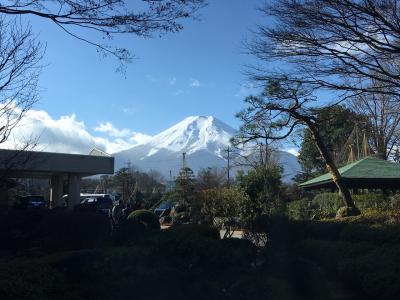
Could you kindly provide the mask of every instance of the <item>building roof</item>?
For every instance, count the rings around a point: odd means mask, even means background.
[[[367,157],[347,165],[338,169],[348,187],[351,188],[400,188],[400,164],[393,162],[380,159],[373,157]],[[335,187],[330,172],[307,181],[299,185],[300,187],[307,188],[330,188]]]
[[[70,154],[64,153],[43,152],[0,149],[0,175],[4,175],[6,177],[25,177],[48,176],[56,174],[78,174],[83,177],[99,174],[114,174],[114,157],[93,155]]]

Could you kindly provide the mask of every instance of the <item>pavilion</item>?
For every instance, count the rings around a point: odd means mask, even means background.
[[[50,179],[50,206],[53,208],[62,205],[60,202],[63,192],[64,181],[68,182],[69,209],[80,202],[80,181],[82,177],[91,176],[99,174],[114,174],[114,158],[99,150],[95,149],[91,151],[89,155],[74,154],[47,152],[28,151],[0,149],[0,179],[7,178],[46,178]],[[5,194],[7,191],[1,191],[2,187],[0,187],[0,194]]]
[[[347,187],[351,189],[400,189],[400,163],[389,161],[369,156],[344,166],[338,169]],[[307,181],[298,186],[307,189],[335,189],[336,187],[329,172],[325,174]]]

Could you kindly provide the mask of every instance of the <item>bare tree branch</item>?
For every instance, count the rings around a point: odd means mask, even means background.
[[[182,20],[190,18],[197,18],[197,12],[206,5],[205,0],[145,0],[139,1],[111,0],[11,0],[0,2],[0,15],[22,16],[29,15],[45,19],[55,24],[69,35],[95,47],[105,54],[110,54],[122,61],[129,61],[132,57],[127,49],[117,47],[113,48],[85,36],[86,31],[93,31],[101,34],[98,40],[112,39],[115,35],[128,34],[144,37],[152,37],[156,32],[159,36],[169,32],[178,32],[183,28]]]

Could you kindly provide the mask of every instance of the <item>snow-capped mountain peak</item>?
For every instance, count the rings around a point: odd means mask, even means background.
[[[190,116],[162,132],[154,136],[149,140],[124,151],[119,152],[115,154],[115,166],[117,170],[129,161],[135,166],[145,171],[151,169],[157,170],[167,177],[171,172],[176,175],[179,171],[182,165],[182,153],[186,153],[187,164],[195,173],[202,168],[213,167],[226,168],[226,161],[224,157],[226,148],[230,145],[230,139],[236,134],[236,130],[223,122],[212,116]],[[281,163],[284,168],[284,178],[290,180],[300,169],[295,156],[289,153],[279,150]]]
[[[221,150],[218,148],[223,147],[229,143],[229,139],[235,134],[235,130],[213,116],[190,116],[166,130],[155,136],[147,143],[152,148],[146,157],[152,156],[161,149],[166,149],[170,151],[191,154],[201,149],[207,149],[214,152]]]

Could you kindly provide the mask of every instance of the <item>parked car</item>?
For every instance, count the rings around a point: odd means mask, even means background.
[[[111,194],[96,194],[84,193],[80,193],[80,203],[82,203],[82,201],[88,198],[98,198],[100,197],[111,198],[114,205],[117,204],[115,198],[115,196]],[[62,196],[61,202],[66,208],[68,205],[68,194],[66,194]]]
[[[166,212],[170,212],[173,207],[175,204],[171,202],[162,202],[159,206],[154,209],[154,213],[158,216],[160,217],[165,215]]]
[[[27,195],[29,196],[24,196],[19,198],[16,203],[15,206],[16,208],[23,209],[41,209],[46,207],[46,202],[43,196],[37,195]]]
[[[76,206],[75,209],[79,211],[84,211],[100,213],[105,215],[109,215],[111,212],[113,205],[113,200],[109,197],[87,197],[82,200],[81,203]]]

